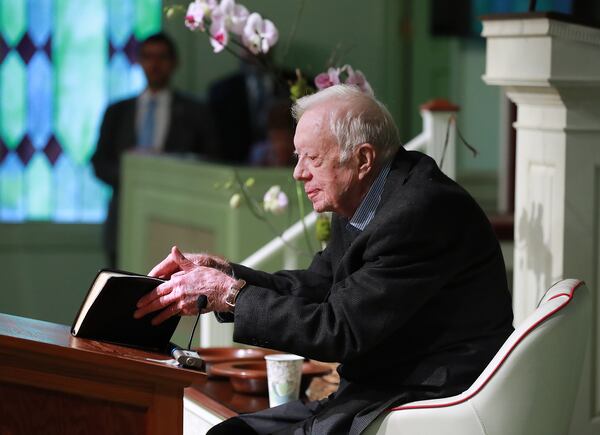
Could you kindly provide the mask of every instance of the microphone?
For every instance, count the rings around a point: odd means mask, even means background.
[[[171,355],[182,367],[191,369],[200,370],[204,370],[204,361],[197,352],[191,350],[191,345],[194,333],[196,328],[202,311],[208,305],[208,300],[206,295],[200,295],[197,300],[198,314],[189,339],[187,350],[185,350],[180,347],[175,345],[171,350]]]
[[[208,300],[206,295],[200,295],[197,300],[197,305],[199,312],[203,310],[202,309],[206,308],[207,304],[208,304]]]

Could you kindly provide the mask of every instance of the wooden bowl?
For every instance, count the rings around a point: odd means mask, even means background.
[[[233,389],[237,392],[249,394],[257,394],[264,395],[268,393],[266,361],[262,360],[254,361],[233,361],[215,364],[213,365],[212,370],[213,374],[220,376],[229,377]],[[328,374],[331,370],[329,367],[309,361],[304,361],[302,369],[302,373],[301,392],[305,391],[313,377]]]
[[[246,348],[224,347],[211,347],[207,348],[197,348],[195,349],[199,355],[205,362],[207,375],[211,377],[220,376],[212,373],[212,368],[214,364],[232,361],[261,360],[268,354],[278,353],[271,350],[259,348]]]

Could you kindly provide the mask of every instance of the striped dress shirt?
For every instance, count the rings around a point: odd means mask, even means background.
[[[374,181],[367,194],[364,198],[348,224],[349,225],[362,232],[371,221],[375,215],[376,210],[379,204],[387,176],[390,170],[392,161],[390,160],[382,169]]]

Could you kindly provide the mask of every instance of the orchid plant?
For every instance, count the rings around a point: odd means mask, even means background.
[[[231,42],[230,33],[238,38],[243,47],[255,55],[268,52],[270,48],[278,41],[279,33],[272,21],[265,19],[259,14],[255,12],[250,13],[246,7],[240,4],[236,4],[234,0],[194,0],[188,7],[185,18],[185,24],[189,29],[194,31],[198,30],[204,32],[208,29],[211,44],[215,53],[223,51]]]
[[[319,91],[321,90],[337,84],[347,84],[355,85],[364,92],[373,95],[375,95],[370,85],[363,74],[360,70],[355,70],[349,65],[344,65],[344,66],[337,68],[330,67],[327,71],[317,75],[315,79],[315,85]]]
[[[245,59],[245,54],[254,56],[263,67],[275,74],[274,68],[267,65],[264,56],[279,40],[279,31],[273,22],[264,18],[257,12],[251,12],[243,5],[233,0],[194,0],[189,4],[185,13],[184,25],[191,30],[207,34],[215,54],[226,50],[240,59]],[[236,177],[235,181],[226,183],[225,188],[234,190],[229,203],[231,208],[238,208],[244,200],[254,215],[268,224],[267,214],[281,214],[287,209],[289,202],[286,195],[279,186],[271,186],[260,202],[253,198],[248,189],[255,183],[252,177],[244,181]],[[296,81],[288,84],[292,102],[304,96],[337,84],[350,84],[358,86],[363,92],[373,94],[373,90],[362,72],[354,69],[348,64],[341,67],[331,67],[325,72],[318,74],[314,81],[314,87],[309,84],[300,71],[296,70]],[[323,244],[329,239],[330,231],[329,218],[321,215],[317,220],[317,240]],[[304,216],[302,187],[296,182],[296,189],[300,215]],[[167,17],[171,17],[182,6],[168,6],[166,10]],[[305,227],[305,237],[308,247],[312,252],[312,247]]]

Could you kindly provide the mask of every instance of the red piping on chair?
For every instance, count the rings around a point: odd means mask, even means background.
[[[397,411],[413,409],[419,409],[438,408],[454,406],[467,401],[480,392],[482,388],[486,385],[504,363],[508,357],[520,342],[526,337],[538,326],[546,320],[565,307],[572,300],[575,290],[585,283],[580,281],[572,288],[570,293],[560,293],[553,296],[548,300],[551,300],[560,296],[567,296],[568,298],[565,302],[539,320],[528,329],[513,345],[503,358],[494,369],[493,371],[477,390],[462,399],[449,402],[425,405],[403,405],[389,409],[389,411]]]
[[[561,296],[567,296],[569,299],[572,298],[572,295],[567,293],[559,293],[555,295],[548,299],[548,301],[552,300]]]

